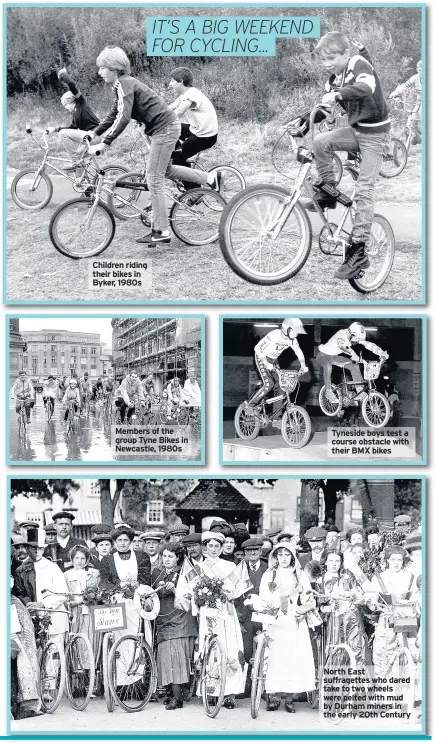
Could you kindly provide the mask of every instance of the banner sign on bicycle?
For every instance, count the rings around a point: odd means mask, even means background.
[[[163,17],[151,17],[147,19],[147,56],[154,56],[275,56],[277,38],[320,38],[320,17],[282,17],[278,18],[268,17],[184,17],[183,18]]]
[[[92,626],[94,632],[104,632],[125,629],[127,625],[126,612],[125,604],[121,603],[105,606],[90,606],[90,610],[92,618]]]

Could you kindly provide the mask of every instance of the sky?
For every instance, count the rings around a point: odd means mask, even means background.
[[[21,331],[38,331],[47,329],[72,331],[77,332],[98,333],[102,343],[107,345],[108,349],[112,349],[112,335],[111,318],[99,318],[79,317],[67,318],[47,316],[48,317],[28,318],[19,317],[19,326]]]

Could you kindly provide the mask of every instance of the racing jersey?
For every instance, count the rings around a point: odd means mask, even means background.
[[[255,345],[254,352],[259,359],[264,359],[273,362],[288,348],[292,349],[302,365],[305,363],[305,358],[297,339],[290,339],[284,335],[280,329],[275,329],[270,332]]]
[[[374,343],[364,340],[360,340],[356,342],[351,342],[351,332],[347,329],[338,330],[326,343],[318,345],[319,351],[327,355],[334,356],[340,355],[342,353],[351,356],[355,353],[353,346],[360,345],[379,356],[383,355],[384,351]]]

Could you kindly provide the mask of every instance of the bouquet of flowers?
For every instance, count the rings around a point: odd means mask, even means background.
[[[44,639],[48,632],[51,624],[51,618],[50,613],[46,612],[44,613],[32,613],[32,618],[34,629],[35,635],[36,645],[38,649],[42,647]]]
[[[227,600],[227,596],[223,590],[223,581],[217,578],[212,578],[201,572],[193,589],[194,601],[198,608],[222,609]]]
[[[127,578],[120,581],[120,588],[118,588],[116,592],[122,594],[123,598],[128,599],[133,599],[135,590],[138,588],[139,584],[137,581],[131,578]]]
[[[92,605],[96,604],[101,603],[101,591],[95,586],[91,587],[87,587],[83,592],[82,597],[84,605]]]

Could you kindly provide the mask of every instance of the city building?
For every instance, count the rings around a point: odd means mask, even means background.
[[[152,373],[155,378],[157,389],[159,393],[168,380],[177,375],[183,382],[189,374],[195,374],[200,380],[201,327],[199,319],[189,318],[113,318],[112,323],[113,332],[112,341],[114,376],[119,381],[127,374],[134,370],[140,375]]]
[[[52,330],[48,328],[35,331],[22,331],[21,335],[28,348],[22,358],[23,367],[34,382],[41,381],[51,375],[56,377],[63,376],[81,376],[87,370],[92,380],[104,375],[112,365],[111,357],[101,343],[99,334],[68,331],[64,330]]]
[[[20,333],[19,324],[19,318],[14,318],[9,320],[9,386],[11,386],[17,378],[20,370],[23,368],[23,358],[27,348],[27,344]]]

